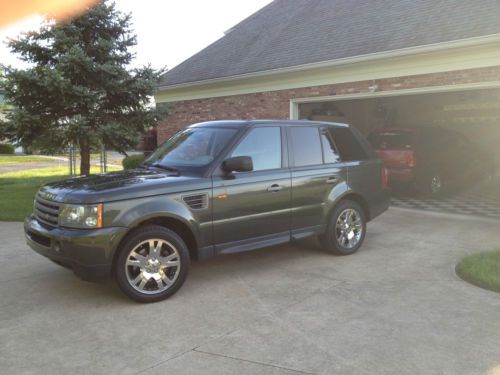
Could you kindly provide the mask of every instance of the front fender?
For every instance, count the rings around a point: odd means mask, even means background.
[[[194,236],[197,244],[200,244],[201,230],[200,228],[203,221],[203,216],[209,216],[207,212],[203,212],[199,212],[197,216],[183,202],[180,196],[156,196],[115,202],[105,204],[105,212],[103,220],[106,226],[111,226],[133,228],[137,226],[141,223],[154,218],[168,218],[180,221],[190,229]]]

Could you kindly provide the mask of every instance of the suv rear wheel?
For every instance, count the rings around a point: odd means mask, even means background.
[[[366,220],[364,212],[361,206],[356,202],[349,200],[342,200],[333,210],[327,225],[326,232],[319,237],[320,242],[326,250],[337,255],[347,255],[355,253],[363,243],[366,231]]]
[[[115,266],[115,277],[120,288],[127,296],[139,302],[154,302],[166,299],[177,291],[185,281],[189,267],[189,254],[186,244],[175,232],[160,226],[145,226],[137,229],[131,233],[120,250]]]

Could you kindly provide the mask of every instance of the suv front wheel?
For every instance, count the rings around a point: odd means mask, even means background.
[[[115,277],[120,288],[127,296],[139,302],[154,302],[166,299],[177,291],[185,281],[189,267],[189,254],[186,244],[176,233],[164,227],[152,225],[138,228],[130,234],[121,248],[115,266]]]
[[[333,210],[326,228],[326,232],[319,237],[320,242],[326,250],[337,255],[349,255],[355,253],[361,246],[364,240],[366,229],[366,220],[364,212],[361,206],[356,202],[349,200],[342,200]]]

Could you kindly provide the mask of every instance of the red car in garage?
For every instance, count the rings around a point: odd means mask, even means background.
[[[494,163],[492,155],[482,149],[459,132],[441,127],[421,126],[419,127],[397,128],[383,128],[373,131],[367,138],[385,164],[388,172],[389,183],[394,187],[396,185],[409,187],[424,195],[437,195],[452,187],[458,187],[476,181],[485,176],[494,176]]]

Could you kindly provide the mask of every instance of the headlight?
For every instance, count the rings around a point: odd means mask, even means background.
[[[63,204],[59,216],[59,225],[64,227],[81,228],[102,228],[102,212],[103,206],[102,204],[92,205],[77,205]]]

